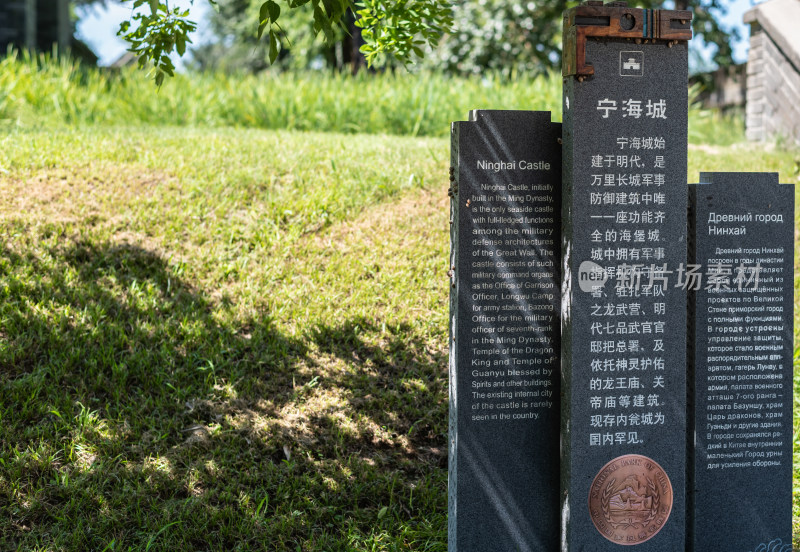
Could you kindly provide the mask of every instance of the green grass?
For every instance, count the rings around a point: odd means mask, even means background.
[[[363,73],[355,79],[346,74],[320,73],[265,73],[257,75],[188,74],[168,79],[159,93],[144,71],[131,69],[116,73],[105,70],[84,68],[65,59],[53,60],[46,56],[20,58],[13,54],[0,62],[0,119],[28,125],[36,122],[81,124],[152,124],[216,126],[426,136],[447,136],[450,121],[463,119],[471,108],[493,106],[508,109],[561,110],[560,75],[554,74],[540,78],[521,76],[509,82],[491,75],[481,79],[449,78],[432,74],[412,75],[405,71],[371,75]]]
[[[444,139],[219,129],[58,127],[14,130],[0,140],[0,514],[0,550],[315,550],[446,550],[447,360],[448,141]],[[701,170],[780,170],[784,181],[797,183],[797,151],[740,146],[690,148],[690,180]],[[800,443],[795,441],[795,487],[800,487]],[[795,519],[800,521],[800,496],[795,493]]]
[[[193,131],[164,129],[20,131],[0,140],[0,275],[0,511],[0,549],[34,550],[404,550],[445,550],[446,365],[443,345],[446,241],[446,196],[441,189],[446,151],[441,140],[245,131]]]
[[[412,74],[405,72],[367,75],[363,73],[356,78],[343,74],[321,73],[266,73],[258,75],[187,74],[168,80],[159,92],[144,72],[132,69],[117,73],[105,70],[84,68],[65,59],[53,60],[47,56],[20,58],[13,54],[0,61],[0,123],[33,127],[44,124],[160,125],[255,128],[447,137],[451,121],[465,119],[469,110],[477,108],[551,110],[555,121],[561,118],[561,78],[558,72],[536,78],[524,75],[515,75],[509,80],[491,74],[480,78],[452,78],[435,74]],[[723,117],[717,113],[694,108],[691,114],[690,139],[696,143],[727,145],[742,141],[744,136],[741,118]]]

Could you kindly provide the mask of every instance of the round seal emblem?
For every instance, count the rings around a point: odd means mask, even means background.
[[[647,541],[661,530],[669,518],[673,503],[673,492],[670,480],[662,467],[652,459],[641,455],[631,454],[621,456],[607,463],[596,476],[590,488],[589,499],[589,510],[592,521],[599,532],[610,541],[622,545],[635,545]]]

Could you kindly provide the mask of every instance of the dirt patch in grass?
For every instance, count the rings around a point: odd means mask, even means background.
[[[339,253],[346,254],[355,248],[360,249],[370,248],[379,245],[385,245],[390,241],[401,249],[405,241],[411,239],[415,240],[428,236],[430,232],[424,229],[441,230],[449,214],[449,198],[438,190],[416,190],[390,202],[384,203],[366,211],[362,215],[351,221],[344,221],[316,237],[316,245],[321,248],[328,248]],[[414,229],[422,229],[422,235],[414,233]]]
[[[0,179],[0,220],[17,218],[22,215],[29,221],[45,221],[53,223],[67,223],[113,217],[114,212],[139,199],[152,197],[160,187],[175,180],[169,174],[121,165],[109,165],[101,167],[92,166],[51,169]]]

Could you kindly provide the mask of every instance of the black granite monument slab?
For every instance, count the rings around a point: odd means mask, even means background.
[[[690,266],[695,276],[685,280],[690,291],[690,318],[694,323],[690,345],[690,398],[694,448],[690,486],[690,551],[791,552],[792,519],[793,293],[794,226],[794,185],[778,184],[778,173],[701,173],[701,184],[690,186]]]
[[[477,110],[470,113],[470,121],[452,124],[451,211],[451,238],[449,492],[449,550],[453,552],[552,552],[558,545],[559,320],[559,231],[561,167],[560,124],[551,122],[550,112]]]
[[[562,443],[561,550],[579,552],[619,551],[621,545],[635,545],[635,550],[682,552],[685,546],[686,400],[686,293],[670,286],[668,272],[686,261],[687,155],[687,42],[691,37],[691,12],[633,9],[622,3],[589,2],[566,12],[564,22],[563,185],[562,382]]]

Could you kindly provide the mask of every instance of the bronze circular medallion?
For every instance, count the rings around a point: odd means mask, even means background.
[[[589,510],[592,521],[599,532],[610,541],[622,545],[635,545],[647,541],[659,532],[667,522],[673,505],[673,492],[670,480],[663,468],[650,458],[641,455],[630,454],[619,457],[607,463],[599,472],[592,483],[589,495]]]

